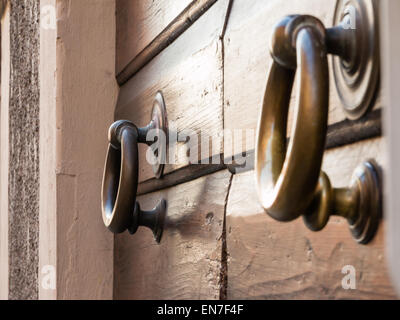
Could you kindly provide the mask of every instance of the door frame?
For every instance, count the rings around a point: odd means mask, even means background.
[[[400,21],[397,16],[400,12],[400,1],[396,0],[381,0],[381,51],[382,73],[382,89],[384,108],[383,128],[386,141],[387,171],[385,175],[384,189],[385,201],[384,206],[386,237],[386,251],[388,258],[389,269],[393,280],[393,284],[400,295],[400,254],[400,198],[398,194],[400,187],[400,154],[399,144],[400,138],[400,110],[399,106],[400,98],[400,39],[394,30],[400,31]]]

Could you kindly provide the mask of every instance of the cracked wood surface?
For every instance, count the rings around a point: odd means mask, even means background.
[[[133,236],[126,232],[115,237],[114,288],[114,299],[219,299],[221,290],[224,286],[224,273],[222,261],[224,213],[231,176],[228,171],[224,170],[169,189],[138,197],[138,201],[144,210],[151,209],[162,198],[166,198],[168,210],[163,236],[160,245],[156,244],[149,229],[141,228]]]
[[[327,227],[322,232],[311,232],[305,226],[301,218],[289,223],[278,222],[269,217],[260,206],[255,190],[254,171],[234,175],[229,197],[227,211],[228,290],[228,299],[386,299],[397,298],[388,275],[384,241],[385,223],[381,224],[376,237],[371,244],[366,246],[358,245],[352,238],[346,221],[339,217],[331,217]],[[361,162],[369,157],[375,158],[379,164],[386,168],[383,150],[383,138],[377,138],[326,151],[323,167],[331,179],[334,187],[346,187],[353,171]],[[356,270],[356,290],[343,290],[341,284],[344,275],[340,272],[345,265],[353,265]]]
[[[168,121],[170,131],[182,135],[189,130],[198,133],[202,132],[212,138],[211,153],[219,155],[222,151],[223,131],[223,81],[222,44],[220,38],[222,33],[229,4],[229,0],[220,0],[214,5],[173,43],[157,56],[121,88],[118,102],[115,113],[115,119],[125,119],[130,120],[138,126],[144,126],[148,124],[156,91],[162,90],[166,104]],[[166,165],[165,173],[171,172],[188,164],[188,145],[183,141],[176,144],[176,155],[173,164]],[[147,146],[139,145],[139,182],[151,179],[154,175],[151,167],[146,159]],[[200,137],[197,141],[193,141],[194,146],[191,158],[200,160],[206,158],[194,150],[202,143]]]

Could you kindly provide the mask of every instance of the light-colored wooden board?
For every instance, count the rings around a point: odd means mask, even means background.
[[[156,57],[123,86],[121,87],[119,99],[115,114],[115,119],[125,119],[130,120],[138,126],[148,125],[155,95],[158,90],[162,91],[166,104],[168,121],[170,130],[182,134],[183,130],[192,130],[198,133],[202,132],[212,137],[214,154],[220,154],[222,150],[223,113],[222,82],[222,46],[220,38],[224,24],[229,2],[228,0],[220,0],[214,5],[172,44]],[[166,166],[165,173],[170,172],[188,164],[187,149],[187,144],[183,142],[176,145],[176,161]],[[146,160],[147,146],[140,145],[139,181],[144,181],[154,176],[151,166]],[[201,154],[193,156],[200,160]]]
[[[193,0],[156,0],[142,0],[138,1],[126,0],[116,0],[117,38],[117,47],[116,66],[117,74],[141,51],[179,15]]]
[[[196,1],[193,1],[160,33],[147,45],[138,53],[132,59],[117,76],[117,80],[120,85],[124,84],[156,56],[172,43],[194,23],[212,6],[216,3],[217,0],[200,0]]]
[[[40,103],[40,208],[39,245],[40,264],[38,272],[40,276],[40,284],[49,283],[54,275],[52,267],[56,268],[56,287],[40,285],[39,299],[111,299],[113,294],[113,234],[105,227],[101,217],[101,183],[107,148],[107,129],[113,119],[114,109],[118,95],[118,87],[115,76],[115,0],[65,1],[53,0],[41,4],[46,8],[55,8],[57,27],[53,30],[41,29],[41,37],[40,76],[41,80]]]
[[[272,61],[270,54],[269,47],[274,25],[287,15],[292,14],[310,14],[319,18],[327,27],[331,27],[335,8],[336,1],[328,0],[270,0],[266,1],[260,0],[234,0],[224,39],[224,129],[253,129],[255,134],[266,85],[268,71]],[[329,62],[330,78],[330,91],[329,124],[335,123],[345,119],[333,79],[331,66]],[[296,101],[296,83],[291,98],[291,110]],[[246,150],[254,149],[254,138],[246,144]],[[289,117],[288,136],[290,134],[293,112],[291,111]],[[225,158],[233,153],[225,149]],[[378,97],[375,107],[380,107],[380,98]]]
[[[146,228],[139,228],[136,234],[131,235],[127,232],[115,236],[114,289],[114,299],[219,299],[221,284],[221,264],[224,214],[226,198],[232,174],[225,170],[172,188],[139,197],[138,201],[144,210],[152,209],[161,198],[167,199],[168,209],[163,236],[159,245],[154,241],[151,231]]]
[[[228,199],[227,212],[228,291],[228,299],[378,299],[397,298],[388,275],[384,238],[386,223],[382,223],[374,240],[368,245],[359,245],[351,237],[347,221],[340,217],[332,217],[325,229],[319,232],[313,232],[307,229],[302,218],[286,223],[275,221],[266,214],[260,205],[256,193],[254,171],[234,175]],[[334,187],[344,187],[348,185],[350,178],[355,167],[368,157],[374,158],[386,169],[383,150],[384,138],[377,138],[326,151],[323,168],[331,179]],[[356,273],[356,290],[346,290],[342,288],[342,268],[347,265],[355,266]]]

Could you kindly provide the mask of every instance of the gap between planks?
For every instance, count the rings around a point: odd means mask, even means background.
[[[227,191],[224,204],[223,228],[221,236],[222,240],[221,253],[221,258],[220,281],[220,293],[219,300],[227,300],[228,292],[228,252],[227,248],[226,225],[227,211],[229,196],[230,198],[230,193],[234,175],[231,174]]]
[[[220,280],[220,291],[219,300],[228,300],[228,254],[227,243],[226,228],[227,210],[229,197],[234,175],[231,173],[228,186],[224,204],[223,228],[221,238],[222,236],[221,255]],[[225,101],[225,36],[227,27],[232,9],[233,3],[234,0],[230,0],[228,6],[227,13],[225,19],[223,28],[220,39],[221,43],[222,51],[222,84],[223,82],[222,91],[222,101]],[[224,112],[225,108],[224,106],[222,110],[223,114],[223,118],[225,118]],[[223,155],[220,155],[220,159],[223,159]]]

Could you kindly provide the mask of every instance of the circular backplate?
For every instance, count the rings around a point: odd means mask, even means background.
[[[161,92],[157,92],[153,105],[152,114],[152,119],[155,129],[158,130],[157,135],[158,139],[162,139],[157,142],[159,143],[153,144],[158,148],[154,150],[155,156],[153,167],[153,171],[156,178],[159,179],[163,176],[164,167],[167,159],[168,141],[168,128],[167,115],[166,108],[163,96]]]
[[[346,18],[349,23],[345,25],[347,29],[353,29],[356,35],[354,39],[356,42],[355,49],[360,51],[356,53],[359,59],[356,68],[350,69],[342,59],[337,56],[333,56],[332,61],[334,77],[337,90],[346,114],[348,118],[353,120],[358,119],[364,115],[369,109],[373,103],[379,84],[379,49],[378,8],[378,3],[374,0],[338,0],[337,3],[334,18],[333,25],[338,26]]]
[[[381,172],[379,167],[374,160],[368,160],[362,164],[355,170],[352,181],[352,189],[357,190],[358,198],[358,209],[359,215],[357,220],[350,224],[350,229],[354,239],[361,244],[367,244],[375,235],[379,225],[382,215],[382,195]]]

